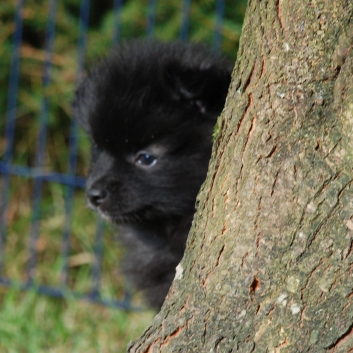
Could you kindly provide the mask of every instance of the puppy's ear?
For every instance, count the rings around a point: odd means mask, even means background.
[[[75,92],[74,100],[71,105],[73,116],[79,123],[84,130],[88,133],[90,132],[89,116],[89,112],[91,111],[95,104],[96,98],[94,86],[92,79],[91,80],[89,77],[82,80]]]
[[[171,88],[175,97],[178,99],[186,100],[190,104],[195,106],[202,114],[217,113],[221,111],[224,105],[229,86],[231,79],[231,71],[223,68],[221,69],[217,67],[201,68],[193,67],[195,68],[177,66],[179,65],[175,63],[169,65],[166,70],[165,75],[166,82]]]

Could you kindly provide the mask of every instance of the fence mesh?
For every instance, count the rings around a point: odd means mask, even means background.
[[[7,98],[0,100],[3,104],[0,130],[0,284],[25,288],[35,288],[41,293],[59,297],[71,296],[122,308],[130,308],[130,300],[115,264],[120,254],[120,250],[112,236],[114,232],[95,216],[85,208],[84,190],[88,143],[74,120],[70,119],[69,106],[75,84],[83,73],[87,63],[123,38],[140,36],[187,40],[194,33],[194,40],[206,40],[213,50],[222,50],[225,42],[235,55],[241,24],[234,16],[241,16],[245,7],[244,1],[228,3],[228,16],[226,0],[193,2],[189,0],[164,2],[149,0],[148,5],[136,0],[131,0],[124,4],[122,0],[115,0],[104,9],[97,11],[88,0],[82,0],[76,9],[70,9],[70,1],[48,0],[45,14],[36,14],[33,1],[18,0],[7,14],[13,16],[11,34],[5,42],[8,48],[8,59],[3,61],[7,74],[0,77],[7,80]],[[76,30],[68,44],[63,43],[63,32],[72,30]],[[97,49],[91,55],[87,44]],[[36,25],[40,27],[37,32],[32,30]],[[206,6],[203,14],[201,6]]]

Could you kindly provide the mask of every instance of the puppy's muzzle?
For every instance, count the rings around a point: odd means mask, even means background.
[[[94,189],[90,189],[87,193],[87,197],[90,204],[92,206],[95,208],[97,208],[103,204],[108,197],[108,192],[106,189],[100,188],[92,188]]]

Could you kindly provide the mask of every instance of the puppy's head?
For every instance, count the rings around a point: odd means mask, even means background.
[[[210,53],[202,47],[180,43],[170,43],[140,42],[136,41],[125,44],[116,48],[108,59],[102,61],[90,72],[77,89],[73,105],[74,115],[92,139],[92,154],[91,167],[87,183],[87,195],[89,206],[116,223],[130,223],[178,217],[193,211],[196,195],[205,177],[211,150],[213,126],[224,104],[230,80],[230,67],[222,58]]]

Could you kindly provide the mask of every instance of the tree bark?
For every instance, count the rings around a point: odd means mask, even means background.
[[[220,120],[207,178],[198,198],[198,208],[188,241],[186,254],[177,269],[177,274],[163,308],[137,342],[130,344],[128,352],[353,352],[353,25],[353,4],[351,0],[249,0],[239,52],[225,109]]]

